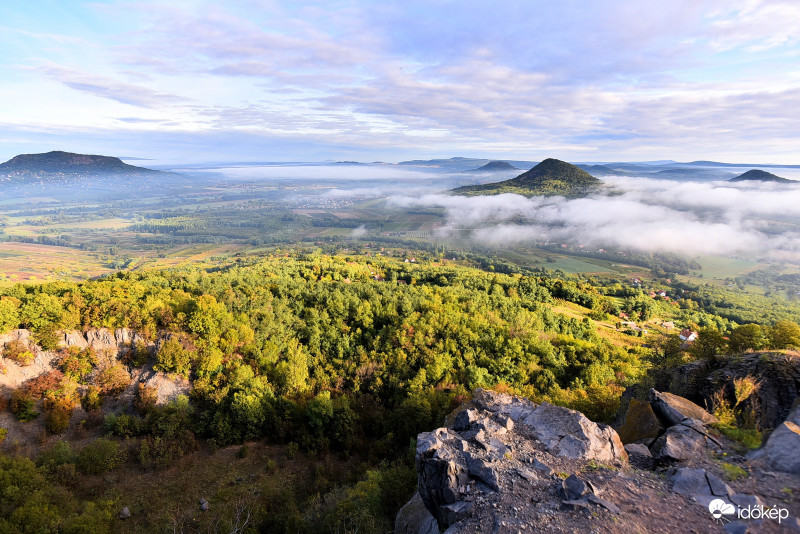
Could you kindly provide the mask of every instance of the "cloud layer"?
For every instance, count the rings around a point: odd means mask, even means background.
[[[800,260],[800,186],[770,184],[738,185],[722,182],[681,182],[635,178],[610,180],[619,194],[576,199],[535,197],[529,198],[508,194],[494,196],[462,197],[439,194],[391,197],[390,202],[401,207],[442,207],[446,209],[448,222],[441,235],[459,233],[483,244],[507,245],[549,242],[584,246],[673,252],[691,255],[706,254],[731,254],[796,261]]]

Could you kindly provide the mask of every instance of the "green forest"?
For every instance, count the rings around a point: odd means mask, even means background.
[[[697,286],[654,278],[648,287],[617,279],[589,279],[552,272],[501,273],[481,269],[468,262],[429,261],[413,263],[378,255],[331,255],[312,251],[239,259],[222,267],[123,272],[88,281],[14,285],[0,289],[0,334],[20,327],[31,331],[38,346],[58,353],[58,369],[31,379],[14,391],[3,392],[0,402],[21,421],[43,420],[48,434],[66,435],[73,410],[80,406],[89,414],[78,435],[103,436],[85,444],[66,439],[44,448],[36,457],[0,455],[0,532],[209,531],[234,531],[307,532],[386,532],[393,516],[416,488],[412,449],[417,433],[433,429],[477,387],[488,387],[575,408],[597,421],[611,421],[625,387],[647,379],[648,370],[734,351],[800,347],[797,304],[775,297],[757,296],[709,285]],[[234,445],[237,461],[246,462],[251,450],[280,450],[280,462],[267,458],[257,480],[217,497],[229,508],[191,520],[153,514],[123,523],[115,519],[124,498],[91,482],[123,472],[166,472],[205,453],[210,462]],[[131,408],[103,412],[103,405],[130,385],[130,370],[145,367],[190,380],[191,393],[166,404],[157,404],[154,390],[139,384]],[[128,328],[139,335],[120,359],[60,344],[64,331],[82,330]],[[700,331],[700,341],[688,349],[675,344],[676,332],[643,333],[613,329],[621,311],[636,321],[665,320]],[[31,347],[11,341],[3,347],[3,357],[23,367],[34,359]],[[308,466],[301,482],[287,488],[279,479],[300,463]],[[650,297],[650,289],[667,289],[674,298]]]

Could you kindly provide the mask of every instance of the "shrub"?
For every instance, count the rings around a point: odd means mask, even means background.
[[[59,337],[54,327],[50,327],[35,333],[35,340],[42,349],[50,351],[55,350],[59,347]]]
[[[77,468],[81,473],[91,475],[103,474],[112,470],[122,463],[124,457],[118,442],[108,439],[100,438],[84,447],[78,454],[77,463]]]
[[[138,417],[125,414],[116,415],[112,413],[106,416],[104,422],[104,429],[108,432],[118,436],[127,438],[140,435],[144,432],[145,428],[144,421]]]
[[[57,370],[53,370],[30,379],[23,384],[23,388],[34,398],[40,398],[48,392],[60,389],[62,387],[64,376],[62,372]]]
[[[185,376],[189,375],[191,360],[191,353],[183,347],[180,341],[175,336],[163,342],[156,355],[156,360],[155,369],[166,373],[175,373]]]
[[[157,404],[158,398],[158,392],[157,388],[148,386],[143,383],[139,383],[136,389],[134,401],[134,407],[139,413],[144,415]]]
[[[101,392],[98,386],[90,385],[81,400],[81,404],[84,410],[88,412],[100,409],[102,403]]]
[[[142,367],[150,361],[151,353],[150,349],[147,344],[147,343],[142,340],[137,340],[133,346],[129,357],[130,359],[130,364],[135,367]]]
[[[13,340],[5,343],[4,349],[3,353],[4,357],[16,363],[17,365],[24,366],[30,365],[34,361],[35,356],[23,342],[19,340]]]
[[[124,366],[119,362],[112,362],[99,372],[96,381],[102,394],[117,394],[124,390],[130,382],[130,376]]]
[[[170,466],[178,459],[192,450],[196,449],[197,445],[193,434],[188,431],[184,431],[175,439],[168,439],[156,436],[148,436],[142,439],[140,443],[139,454],[139,461],[145,467],[150,467],[158,469],[164,469]]]
[[[57,434],[62,432],[68,428],[73,409],[73,402],[63,398],[48,399],[44,402],[45,414],[45,422],[46,430],[52,434]]]
[[[59,441],[50,448],[41,453],[38,458],[36,463],[52,472],[57,467],[64,464],[75,464],[77,460],[78,456],[73,450],[69,442],[65,441]]]
[[[94,350],[90,347],[82,350],[76,347],[71,347],[62,351],[59,363],[59,367],[64,374],[68,377],[79,382],[85,379],[92,371],[97,364],[97,356]]]
[[[19,421],[27,422],[36,418],[39,414],[35,408],[36,401],[28,392],[21,388],[18,388],[12,394],[9,408]]]

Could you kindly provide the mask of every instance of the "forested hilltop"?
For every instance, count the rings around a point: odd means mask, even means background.
[[[41,348],[52,352],[56,368],[3,393],[3,403],[20,421],[43,422],[47,432],[62,438],[43,438],[41,452],[7,442],[3,446],[18,455],[0,457],[0,531],[25,532],[35,516],[42,532],[163,530],[166,525],[191,527],[189,518],[166,512],[180,506],[174,502],[151,503],[159,511],[141,512],[123,524],[111,516],[145,488],[129,484],[113,492],[94,482],[99,477],[137,478],[160,469],[167,487],[177,471],[193,472],[215,463],[228,445],[264,440],[253,449],[280,447],[279,462],[266,455],[249,481],[213,495],[212,501],[231,505],[191,521],[234,521],[246,493],[249,527],[278,532],[324,532],[355,525],[363,532],[387,532],[392,517],[413,491],[416,477],[407,452],[418,432],[434,428],[477,387],[491,387],[579,409],[595,420],[607,421],[616,413],[622,388],[645,378],[649,368],[736,350],[800,346],[800,328],[786,318],[796,311],[792,304],[772,309],[767,301],[754,303],[764,314],[763,324],[738,325],[737,303],[729,299],[725,317],[710,312],[722,302],[715,289],[673,285],[674,299],[665,299],[628,280],[585,280],[551,272],[498,273],[443,260],[413,263],[378,255],[334,256],[311,252],[241,260],[219,269],[192,268],[117,274],[97,280],[13,286],[0,290],[0,335],[21,328],[32,331],[33,343],[14,338],[3,346],[3,370],[11,372],[30,364]],[[132,371],[143,367],[190,380],[190,395],[162,405],[142,383],[131,406],[111,402],[130,384]],[[131,328],[133,341],[112,359],[90,348],[64,347],[65,332]],[[676,331],[657,328],[648,335],[620,326],[620,312],[635,321],[672,320]],[[690,348],[675,344],[680,327],[699,329],[701,342]],[[299,464],[310,466],[287,484],[277,483]],[[107,435],[86,445],[79,440],[88,435]],[[240,447],[239,460],[247,462],[248,446]],[[178,485],[172,498],[186,490]]]

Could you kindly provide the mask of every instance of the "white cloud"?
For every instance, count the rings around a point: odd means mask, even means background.
[[[450,231],[465,231],[474,241],[490,244],[515,244],[563,241],[587,246],[674,252],[688,254],[742,254],[799,260],[800,256],[800,186],[772,184],[738,185],[722,182],[681,182],[630,178],[612,180],[620,194],[574,199],[535,197],[529,198],[508,194],[494,196],[462,197],[439,194],[392,197],[391,202],[399,206],[437,206],[446,208]]]

